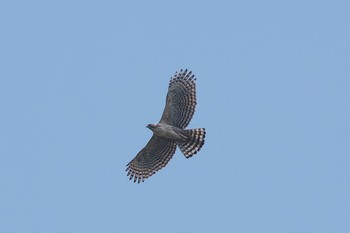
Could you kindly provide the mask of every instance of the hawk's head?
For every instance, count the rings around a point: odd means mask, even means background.
[[[153,129],[157,128],[157,125],[153,124],[147,124],[149,125],[145,126],[151,130],[155,130]]]

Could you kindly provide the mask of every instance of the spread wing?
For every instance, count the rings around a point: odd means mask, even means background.
[[[135,158],[128,163],[126,171],[128,171],[128,176],[130,176],[130,180],[133,179],[139,183],[152,175],[162,168],[167,164],[174,154],[176,149],[176,144],[168,140],[153,135],[152,137],[145,147],[137,154]]]
[[[187,68],[185,71],[176,72],[174,76],[171,78],[166,99],[166,105],[161,118],[160,123],[163,123],[175,126],[181,128],[186,128],[192,118],[195,111],[196,101],[196,87],[194,75],[192,75],[192,72],[187,72]]]

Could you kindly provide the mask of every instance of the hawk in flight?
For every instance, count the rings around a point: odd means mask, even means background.
[[[147,144],[127,165],[128,176],[136,182],[140,183],[161,169],[167,164],[174,154],[177,146],[178,146],[186,158],[190,158],[200,150],[204,143],[206,133],[204,128],[190,129],[185,129],[188,125],[195,111],[196,101],[196,87],[194,75],[186,69],[176,73],[170,80],[166,101],[166,105],[159,123],[157,124],[148,124],[146,127],[153,131],[153,135]]]

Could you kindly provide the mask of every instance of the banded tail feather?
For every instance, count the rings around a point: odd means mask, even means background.
[[[184,130],[188,136],[189,138],[189,140],[184,142],[176,142],[178,146],[186,158],[190,158],[191,157],[199,151],[204,144],[205,140],[205,137],[206,133],[204,128],[196,128],[198,129],[194,129]]]

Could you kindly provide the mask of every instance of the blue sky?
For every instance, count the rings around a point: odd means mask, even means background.
[[[174,1],[9,1],[0,3],[0,108],[0,232],[52,233],[101,232],[254,232],[318,232],[350,232],[350,122],[350,77],[349,64],[350,58],[349,1]],[[179,150],[166,167],[139,186],[126,178],[125,166],[148,141],[152,133],[145,126],[159,121],[164,106],[168,83],[171,76],[182,67],[193,71],[197,78],[197,109],[189,128],[205,127],[207,131],[206,143],[198,155],[186,160]]]

